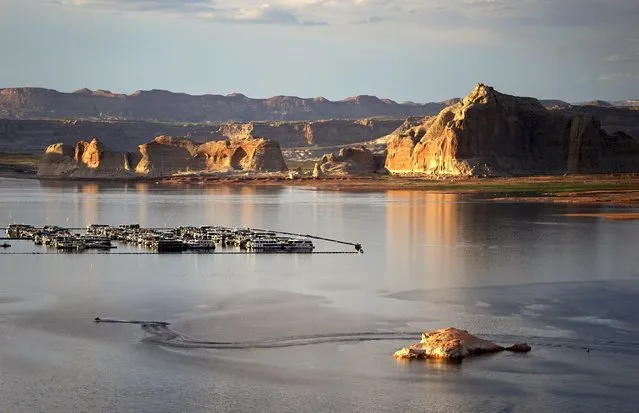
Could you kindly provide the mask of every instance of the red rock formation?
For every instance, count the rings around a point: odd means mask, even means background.
[[[60,143],[53,144],[46,148],[45,152],[42,156],[39,165],[37,176],[53,176],[66,177],[73,173],[78,168],[77,164],[74,160],[74,149],[72,146]]]
[[[132,166],[134,162],[132,154],[125,152],[115,152],[108,149],[95,137],[91,142],[79,141],[73,149],[70,145],[58,144],[50,145],[46,150],[41,160],[37,176],[46,177],[94,178],[106,177],[119,178],[132,176]]]
[[[205,159],[197,154],[199,144],[184,138],[175,138],[168,136],[158,136],[151,142],[139,146],[141,158],[135,169],[138,174],[149,176],[168,176],[179,172],[198,171],[205,169]]]
[[[548,111],[535,99],[502,94],[480,83],[471,93],[460,102],[441,111],[437,117],[425,120],[422,124],[412,128],[405,133],[398,133],[388,139],[388,151],[386,167],[391,173],[415,173],[440,176],[553,174],[574,173],[605,172],[613,168],[634,172],[636,162],[631,156],[616,160],[612,164],[606,160],[604,148],[614,146],[615,137],[608,136],[595,119],[586,115],[566,116],[560,112]]]
[[[45,177],[90,178],[117,178],[141,176],[157,177],[190,172],[196,173],[222,171],[281,172],[287,169],[278,143],[267,139],[255,138],[240,140],[215,141],[199,144],[187,139],[164,136],[158,136],[151,142],[139,146],[140,152],[138,156],[128,153],[110,151],[97,139],[87,142],[79,141],[74,148],[63,144],[56,144],[48,147],[41,161],[38,176]]]
[[[208,142],[199,146],[197,150],[197,154],[205,159],[206,167],[206,171],[226,171],[239,170],[259,172],[269,172],[286,171],[287,168],[278,142],[271,140],[260,138],[253,138],[249,139],[239,139]]]

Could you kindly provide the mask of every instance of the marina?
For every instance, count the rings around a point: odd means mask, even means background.
[[[89,250],[110,251],[117,248],[120,243],[147,250],[151,253],[212,253],[221,250],[225,253],[299,253],[304,254],[317,253],[311,238],[354,246],[356,253],[364,253],[360,244],[307,235],[252,228],[237,228],[218,226],[180,226],[173,228],[145,228],[137,224],[124,224],[116,226],[97,224],[91,224],[84,228],[68,228],[50,225],[41,227],[25,224],[10,224],[5,228],[8,240],[30,240],[36,245],[62,252],[83,252]]]

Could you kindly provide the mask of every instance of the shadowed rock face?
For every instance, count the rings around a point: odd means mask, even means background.
[[[139,146],[139,153],[135,155],[127,152],[116,152],[108,150],[100,141],[94,139],[90,142],[79,141],[75,147],[63,144],[54,144],[49,146],[42,157],[37,176],[44,177],[81,178],[102,178],[107,179],[143,176],[153,177],[168,176],[182,172],[210,172],[235,170],[257,172],[277,172],[287,170],[278,142],[258,138],[230,141],[215,141],[199,144],[188,139],[159,136],[151,142]]]
[[[348,175],[369,174],[375,172],[377,168],[375,158],[372,152],[362,146],[343,148],[337,153],[324,154],[314,169],[314,176],[319,177],[329,175]]]
[[[505,350],[523,353],[531,351],[531,347],[524,343],[519,343],[507,348],[477,337],[469,333],[465,330],[460,330],[452,327],[427,333],[423,333],[421,342],[409,346],[395,352],[393,357],[401,359],[422,359],[431,358],[436,359],[461,360],[469,356],[483,354],[500,352]]]
[[[506,95],[480,83],[476,88],[460,102],[441,111],[437,117],[428,119],[404,132],[395,133],[387,139],[388,151],[385,168],[394,173],[416,173],[439,176],[554,174],[573,173],[606,172],[612,170],[636,171],[639,145],[624,141],[625,153],[611,161],[609,152],[619,138],[606,133],[595,118],[586,114],[566,115],[560,112],[549,111],[536,99]]]
[[[138,174],[149,176],[166,176],[185,171],[200,171],[205,169],[205,161],[203,157],[197,156],[197,150],[199,144],[187,139],[181,138],[175,138],[167,136],[158,136],[152,142],[140,145],[139,150],[141,155],[141,159],[135,169]]]

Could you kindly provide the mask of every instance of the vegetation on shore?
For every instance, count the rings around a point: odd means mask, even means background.
[[[12,153],[0,152],[0,173],[7,175],[36,175],[41,156],[27,153]]]

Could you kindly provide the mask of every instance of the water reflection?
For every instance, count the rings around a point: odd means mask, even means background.
[[[457,242],[459,230],[458,195],[452,194],[409,191],[387,191],[388,202],[386,210],[386,231],[387,235],[386,254],[387,272],[390,286],[410,285],[414,288],[436,288],[447,283],[448,279],[463,271],[464,261],[459,257],[455,247]]]
[[[148,226],[149,220],[148,213],[150,209],[148,206],[148,198],[149,184],[147,183],[137,182],[134,187],[138,200],[138,217],[137,221],[140,225],[144,226]]]
[[[102,220],[100,219],[99,200],[99,194],[100,188],[98,184],[92,183],[85,183],[79,187],[82,201],[80,211],[81,214],[84,219],[84,224],[87,225],[94,223],[98,223]]]
[[[462,364],[462,360],[432,359],[415,360],[407,359],[395,359],[397,364],[402,367],[407,369],[410,373],[414,373],[422,376],[426,373],[433,371],[448,372],[446,373],[460,372]]]

